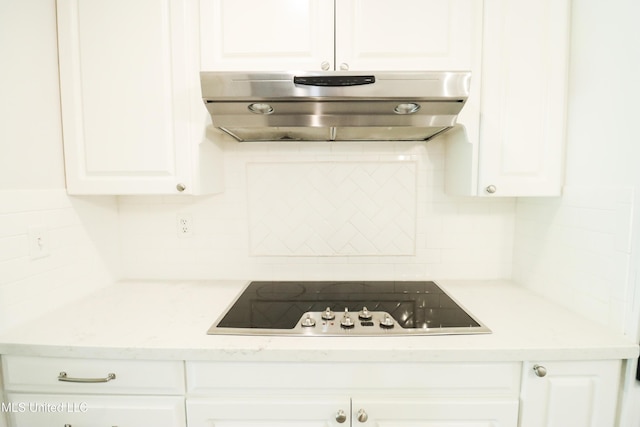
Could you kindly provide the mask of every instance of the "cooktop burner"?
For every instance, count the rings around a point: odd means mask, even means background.
[[[432,281],[252,281],[242,292],[215,324],[209,329],[208,334],[265,335],[346,336],[461,334],[491,333],[489,329],[476,319]]]

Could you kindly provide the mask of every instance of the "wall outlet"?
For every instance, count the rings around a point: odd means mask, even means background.
[[[42,225],[36,226],[30,226],[28,229],[29,251],[30,257],[32,259],[36,259],[45,257],[50,255],[48,232],[48,229]]]
[[[193,222],[191,214],[177,214],[177,233],[179,238],[185,238],[193,236]]]

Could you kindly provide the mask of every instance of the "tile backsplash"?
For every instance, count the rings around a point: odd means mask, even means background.
[[[515,199],[456,198],[444,194],[444,149],[442,141],[424,143],[228,143],[225,147],[225,192],[219,195],[192,197],[172,197],[128,196],[118,198],[124,276],[134,278],[197,279],[322,279],[509,278],[511,273]],[[187,238],[177,234],[176,223],[178,215],[188,215],[192,220],[192,234]]]
[[[0,331],[39,316],[51,309],[75,300],[101,287],[112,283],[119,276],[117,201],[115,197],[71,198],[64,189],[50,190],[16,190],[0,191]],[[48,256],[32,258],[28,230],[34,226],[43,230],[44,243],[48,246]]]
[[[250,256],[372,256],[415,255],[416,235],[415,237],[417,196],[416,182],[417,161],[394,161],[355,162],[341,161],[279,163],[247,163],[247,206]]]
[[[556,301],[585,316],[619,331],[624,331],[625,313],[628,309],[631,292],[629,273],[630,269],[633,205],[633,188],[627,188],[566,186],[562,198],[535,198],[518,200],[516,215],[516,233],[514,241],[514,280]]]

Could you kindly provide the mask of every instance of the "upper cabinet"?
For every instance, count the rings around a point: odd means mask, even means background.
[[[216,145],[205,138],[207,114],[202,105],[199,86],[198,15],[197,3],[187,0],[81,0],[57,0],[60,82],[67,189],[70,194],[197,194],[221,191],[220,154]]]
[[[211,71],[278,70],[310,70],[333,69],[334,32],[333,28],[334,4],[333,0],[200,0],[201,59],[202,70]]]
[[[481,20],[482,0],[399,0],[392,2],[384,0],[273,0],[266,2],[262,0],[201,0],[202,68],[209,71],[239,70],[471,70],[479,57],[481,42]]]
[[[464,71],[473,70],[480,58],[482,15],[482,0],[398,0],[391,2],[387,0],[336,0],[335,27],[336,40],[335,47],[335,69],[364,70],[433,70]]]
[[[461,129],[446,135],[446,188],[449,193],[463,195],[494,196],[560,196],[563,179],[570,25],[570,0],[484,0],[482,67],[482,80],[480,98],[480,132],[478,141]]]
[[[58,0],[60,77],[67,187],[70,194],[200,194],[222,191],[221,155],[212,130],[208,138],[209,117],[201,101],[199,71],[336,70],[367,71],[390,70],[460,70],[472,72],[469,98],[458,119],[459,128],[446,134],[446,190],[449,194],[487,196],[547,196],[560,194],[562,183],[569,40],[570,0],[268,0]]]

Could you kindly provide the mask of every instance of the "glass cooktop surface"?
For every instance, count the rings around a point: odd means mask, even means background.
[[[209,330],[208,334],[275,335],[397,335],[460,334],[490,333],[491,331],[453,299],[433,281],[252,281],[240,294],[227,310]]]

